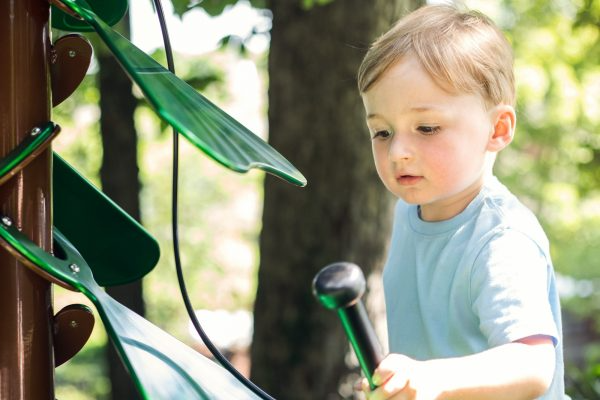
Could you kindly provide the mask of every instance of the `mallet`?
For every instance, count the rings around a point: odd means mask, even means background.
[[[357,265],[346,262],[338,262],[324,267],[315,277],[313,281],[313,292],[322,305],[327,308],[336,310],[341,321],[346,334],[353,348],[362,369],[372,390],[376,387],[373,383],[372,378],[373,372],[383,358],[381,347],[361,299],[366,287],[365,279],[361,270]]]

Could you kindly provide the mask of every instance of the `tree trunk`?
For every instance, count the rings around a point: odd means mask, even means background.
[[[311,282],[316,273],[327,264],[343,260],[353,262],[361,266],[366,275],[382,266],[391,226],[392,199],[377,176],[373,163],[362,103],[356,87],[356,71],[370,43],[402,14],[416,5],[408,1],[373,0],[366,6],[362,0],[343,0],[305,10],[300,5],[302,1],[271,1],[273,20],[269,61],[269,119],[270,143],[302,171],[309,181],[307,188],[298,189],[270,177],[266,178],[258,290],[254,309],[255,327],[252,349],[252,379],[275,397],[290,399],[338,399],[339,382],[348,371],[344,361],[348,343],[335,314],[322,308],[311,294]]]
[[[97,53],[99,66],[98,79],[101,112],[100,125],[103,148],[103,156],[100,174],[103,191],[135,219],[140,220],[139,194],[141,187],[138,177],[137,150],[137,136],[134,123],[134,113],[137,101],[132,92],[132,84],[114,57],[105,49],[100,49]],[[111,393],[114,400],[131,399],[139,399],[140,397],[129,374],[125,369],[113,346],[109,345],[106,350],[107,361],[112,389]],[[144,306],[142,288],[142,281],[139,280],[129,284],[107,288],[107,292],[115,299],[140,315],[144,316]],[[129,14],[119,24],[119,31],[129,38]]]

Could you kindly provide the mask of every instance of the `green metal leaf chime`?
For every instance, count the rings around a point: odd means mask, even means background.
[[[140,278],[153,268],[159,257],[158,245],[152,236],[140,225],[58,156],[54,154],[54,205],[55,219],[53,255],[44,251],[19,230],[8,215],[0,216],[0,244],[32,270],[55,283],[82,293],[90,299],[97,308],[111,340],[119,352],[143,398],[155,400],[186,399],[258,399],[256,395],[221,367],[166,333],[110,297],[100,286],[125,283]],[[233,171],[246,172],[254,168],[270,173],[298,186],[306,186],[306,179],[296,168],[274,149],[191,87],[159,64],[110,27],[122,17],[127,7],[126,0],[49,0],[53,4],[52,23],[55,28],[70,31],[96,31],[160,117],[211,158]],[[47,146],[60,129],[52,123],[44,125],[0,161],[0,184],[23,168]]]
[[[91,25],[121,64],[130,77],[139,87],[158,115],[196,146],[212,158],[226,167],[238,172],[246,172],[250,169],[257,168],[273,174],[293,184],[301,186],[306,185],[306,179],[298,170],[274,149],[253,133],[199,93],[193,88],[166,69],[105,23],[92,10],[86,0],[59,0],[67,7]]]
[[[91,270],[85,260],[58,230],[54,230],[54,256],[47,253],[17,229],[10,219],[3,217],[0,226],[0,235],[3,246],[22,262],[45,277],[49,275],[80,292],[90,299],[96,307],[108,333],[110,338],[122,357],[143,398],[155,400],[188,399],[257,399],[257,397],[219,366],[185,345],[113,299],[96,283]]]

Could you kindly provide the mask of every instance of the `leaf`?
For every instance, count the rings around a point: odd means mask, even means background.
[[[173,8],[174,12],[180,17],[186,12],[190,9],[190,4],[189,0],[172,0]]]
[[[63,3],[80,16],[93,27],[132,79],[139,87],[157,114],[191,142],[209,156],[226,167],[238,172],[246,172],[250,169],[257,168],[273,174],[294,184],[302,186],[306,185],[306,180],[296,168],[275,150],[241,124],[176,76],[170,72],[107,25],[91,11],[85,0],[62,0]]]
[[[301,0],[301,5],[303,9],[307,10],[312,8],[316,6],[324,6],[334,1],[335,0]]]

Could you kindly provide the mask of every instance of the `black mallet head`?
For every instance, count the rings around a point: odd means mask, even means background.
[[[366,285],[364,276],[361,269],[356,264],[345,262],[337,262],[329,265],[323,268],[315,277],[313,281],[313,293],[325,308],[333,309],[346,308],[357,303],[361,298],[365,291]]]

